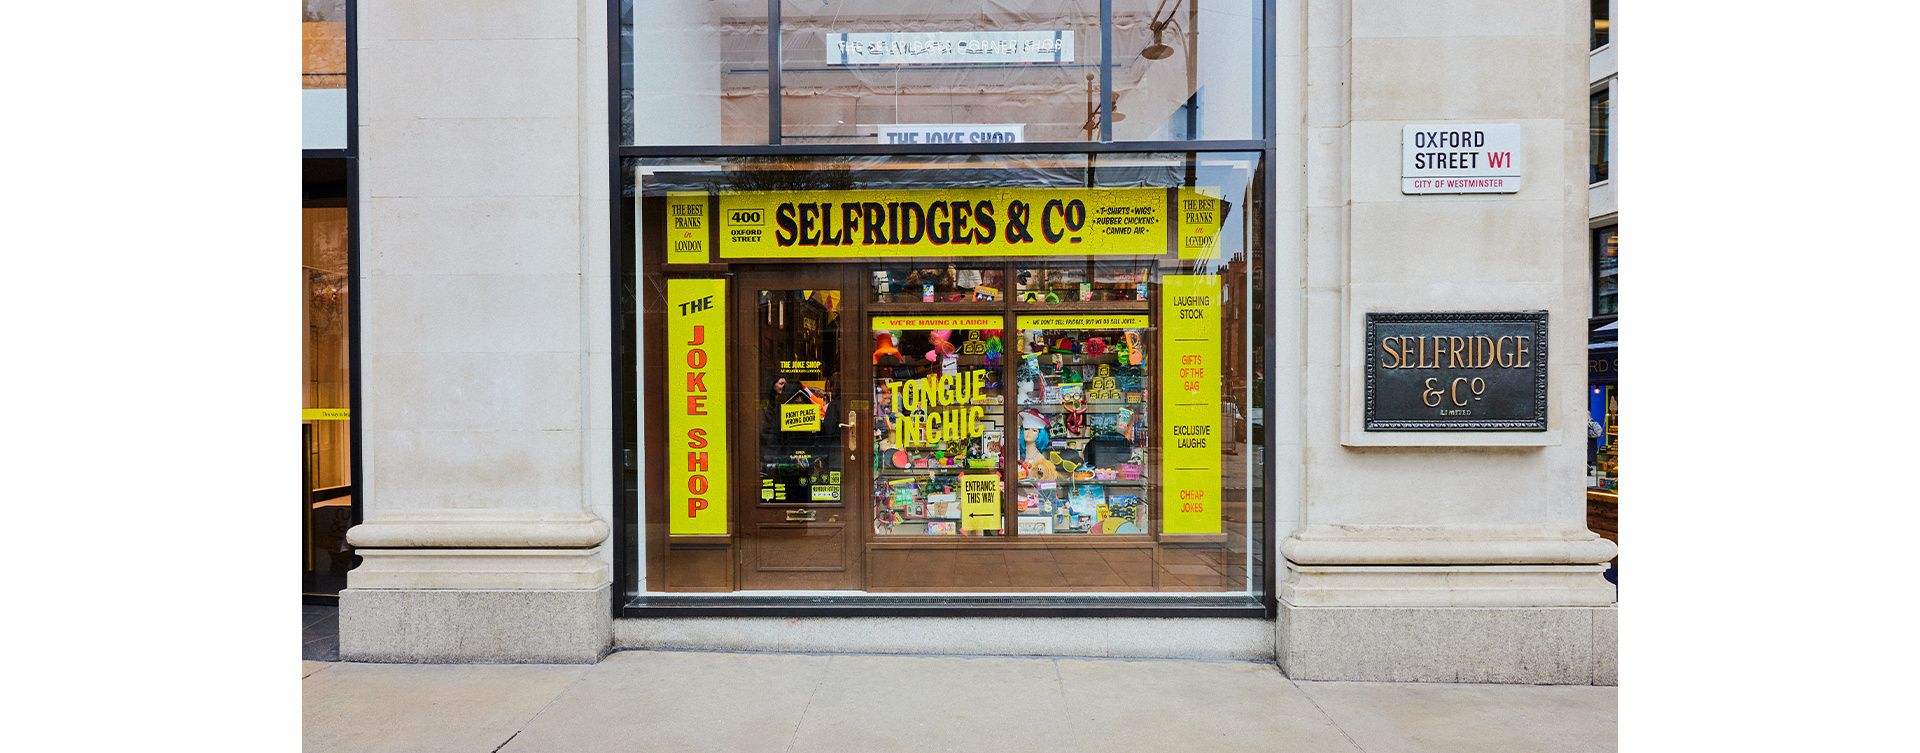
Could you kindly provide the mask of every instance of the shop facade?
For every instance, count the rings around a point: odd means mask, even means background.
[[[908,1],[611,3],[604,14],[532,0],[460,12],[409,2],[359,10],[359,138],[362,520],[347,536],[361,560],[340,595],[342,658],[379,661],[591,661],[617,647],[1149,656],[1270,660],[1298,678],[1611,683],[1613,591],[1601,576],[1614,547],[1585,528],[1585,199],[1576,191],[1585,133],[1585,7],[1431,11],[1400,3],[1053,0],[943,7]],[[1431,192],[1395,169],[1414,134],[1493,134],[1508,169],[1495,177],[1420,173],[1418,179],[1512,190]]]

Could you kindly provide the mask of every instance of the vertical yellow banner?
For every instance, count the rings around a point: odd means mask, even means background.
[[[708,263],[709,232],[708,195],[703,192],[669,192],[667,198],[668,238],[666,264],[694,263]]]
[[[1161,383],[1164,401],[1161,437],[1164,464],[1163,533],[1220,533],[1222,529],[1221,500],[1222,481],[1221,392],[1223,381],[1220,340],[1220,279],[1218,275],[1164,276],[1159,301],[1162,329]]]
[[[1218,234],[1224,219],[1222,215],[1221,189],[1216,187],[1183,187],[1178,190],[1179,218],[1178,259],[1210,259],[1219,257]]]
[[[726,281],[717,279],[668,279],[667,284],[667,468],[670,534],[728,534],[727,354],[725,333]]]

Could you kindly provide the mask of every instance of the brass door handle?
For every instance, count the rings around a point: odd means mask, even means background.
[[[845,428],[854,428],[856,425],[856,415],[855,411],[849,410],[846,417],[846,423],[840,423],[838,427]]]

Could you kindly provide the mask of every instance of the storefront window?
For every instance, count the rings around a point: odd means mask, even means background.
[[[884,315],[871,318],[873,451],[878,459],[873,488],[876,535],[993,536],[1004,535],[1002,461],[1005,454],[1004,398],[1004,319],[999,315]]]
[[[670,0],[648,4],[636,15],[632,0],[621,0],[622,143],[643,146],[707,144],[885,144],[894,145],[1254,139],[1260,133],[1262,54],[1258,3],[1247,0],[1052,0],[1012,3],[977,0],[935,4],[872,0],[840,0],[830,3],[780,2],[772,19],[763,0]],[[637,70],[646,85],[633,85]]]
[[[623,162],[633,206],[635,399],[638,496],[647,524],[638,541],[636,593],[725,592],[1013,593],[1150,592],[1248,593],[1256,579],[1259,438],[1243,408],[1255,405],[1259,247],[1253,207],[1260,206],[1258,152],[629,158]]]
[[[1148,313],[1021,316],[1018,340],[1019,450],[1019,493],[1020,529],[1023,534],[1143,534],[1149,531],[1149,448],[1151,443],[1149,346],[1153,332]]]
[[[336,595],[345,585],[347,572],[352,566],[353,549],[344,536],[353,522],[350,311],[351,281],[349,274],[350,225],[348,168],[344,159],[310,159],[304,161],[302,224],[302,427],[305,482],[301,501],[304,542],[303,594]]]

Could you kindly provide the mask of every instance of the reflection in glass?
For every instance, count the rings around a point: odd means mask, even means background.
[[[1261,69],[1260,4],[1251,0],[1111,0],[1111,99],[1099,96],[1103,36],[1100,0],[957,0],[935,4],[882,0],[779,3],[779,64],[769,66],[768,5],[760,0],[662,0],[639,7],[627,0],[620,3],[622,144],[644,145],[734,144],[1083,142],[1097,139],[1107,119],[1115,141],[1245,139],[1258,136]]]
[[[1590,183],[1597,183],[1608,179],[1609,174],[1611,115],[1609,90],[1603,90],[1591,96],[1590,103],[1590,150],[1589,154],[1590,172]]]
[[[1594,316],[1618,314],[1618,282],[1617,225],[1594,231],[1594,289],[1595,299]]]
[[[1592,14],[1592,27],[1590,45],[1590,49],[1597,49],[1608,44],[1610,39],[1610,0],[1591,0]]]
[[[816,501],[839,501],[843,467],[840,421],[845,409],[839,400],[841,323],[839,291],[825,290],[763,290],[758,292],[759,390],[759,494],[761,502],[806,505]]]

